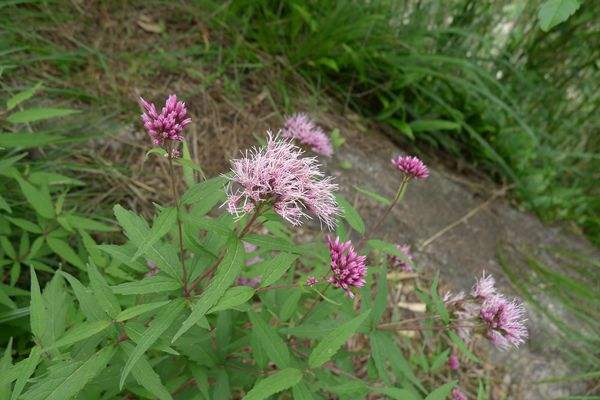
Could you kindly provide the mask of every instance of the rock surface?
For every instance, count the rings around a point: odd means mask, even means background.
[[[401,205],[397,206],[381,227],[379,235],[391,242],[412,244],[418,267],[439,271],[444,281],[454,290],[467,290],[472,286],[474,278],[485,270],[495,275],[502,292],[515,294],[497,260],[497,249],[527,246],[560,246],[581,251],[598,258],[598,251],[583,238],[564,232],[561,228],[544,226],[535,216],[515,209],[501,196],[494,196],[494,187],[486,194],[474,190],[466,178],[455,176],[433,166],[429,180],[411,182]],[[355,203],[369,228],[385,207],[352,190],[353,186],[358,186],[393,199],[401,177],[391,166],[390,157],[403,152],[387,137],[380,134],[344,130],[346,143],[329,164],[345,196]],[[509,367],[503,383],[511,399],[540,399],[555,398],[578,393],[583,389],[577,385],[553,384],[530,384],[545,378],[568,375],[571,370],[564,361],[558,358],[550,346],[533,347],[530,343],[546,341],[552,336],[553,326],[528,306],[531,339],[529,343],[518,351],[504,352],[492,351],[491,359]],[[348,169],[339,168],[340,162],[349,162],[353,166]],[[426,242],[443,229],[447,229],[434,240]]]

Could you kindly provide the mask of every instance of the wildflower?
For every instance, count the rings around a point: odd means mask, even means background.
[[[486,336],[495,346],[501,349],[506,349],[512,345],[516,348],[525,341],[528,335],[527,329],[525,325],[525,310],[523,304],[516,300],[510,301],[501,295],[495,295],[486,299],[481,306],[480,316],[487,328]]]
[[[154,104],[147,101],[140,97],[139,101],[145,112],[141,116],[143,124],[151,138],[154,145],[163,147],[166,141],[179,142],[183,141],[183,137],[181,133],[185,127],[191,123],[191,118],[187,118],[187,111],[185,103],[177,100],[176,95],[170,95],[166,100],[165,105],[162,109],[159,115]],[[178,150],[174,149],[174,153],[178,154]]]
[[[246,152],[245,157],[231,161],[233,176],[229,178],[232,182],[229,188],[227,204],[228,211],[237,216],[251,212],[261,203],[270,203],[276,213],[293,225],[300,225],[303,218],[310,218],[309,213],[314,215],[331,230],[335,225],[335,219],[339,211],[333,192],[338,187],[332,181],[332,177],[324,177],[315,158],[301,156],[304,152],[289,141],[279,139],[269,134],[266,147]]]
[[[282,131],[285,138],[294,139],[307,146],[316,153],[324,156],[331,157],[333,153],[333,147],[328,137],[321,128],[314,123],[306,114],[299,113],[287,118]]]
[[[317,284],[318,282],[317,278],[313,276],[311,276],[307,278],[306,283],[307,286],[313,286]]]
[[[452,400],[467,400],[467,398],[465,394],[457,387],[454,387],[452,391]]]
[[[495,283],[495,279],[490,275],[486,275],[484,271],[481,279],[478,279],[473,287],[471,294],[473,297],[478,298],[484,300],[489,297],[496,293]]]
[[[451,354],[448,361],[448,365],[450,369],[454,371],[458,370],[460,366],[458,357],[455,353]]]
[[[410,247],[410,245],[406,244],[401,244],[396,245],[396,249],[405,255],[405,259],[398,256],[390,255],[388,257],[388,261],[390,266],[394,268],[398,268],[404,272],[412,272],[413,269],[411,264],[413,260],[413,256]]]
[[[250,278],[238,277],[236,280],[237,285],[242,286],[247,286],[255,288],[259,286],[262,280],[263,279],[259,276],[254,278]]]
[[[429,171],[427,167],[419,158],[411,156],[398,156],[391,160],[392,164],[400,171],[404,173],[407,178],[412,179],[426,179],[429,175]]]
[[[338,236],[334,241],[331,237],[327,237],[327,242],[329,247],[331,259],[331,267],[333,275],[327,280],[336,287],[344,289],[349,296],[353,299],[354,295],[351,291],[351,287],[362,287],[365,283],[365,277],[367,272],[366,261],[366,256],[358,256],[350,240],[341,244]]]

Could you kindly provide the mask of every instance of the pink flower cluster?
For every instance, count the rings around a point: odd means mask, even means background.
[[[490,342],[498,348],[504,350],[512,346],[516,348],[525,341],[528,336],[528,331],[526,325],[526,313],[523,304],[516,299],[510,300],[503,295],[497,292],[494,277],[484,274],[476,282],[472,289],[469,298],[462,292],[456,295],[446,294],[444,301],[447,307],[456,316],[458,325],[457,331],[463,340],[469,340],[473,330],[480,326],[484,328],[484,334]]]
[[[327,280],[337,288],[342,288],[352,299],[354,296],[350,287],[361,287],[365,285],[365,279],[367,271],[366,262],[366,256],[358,256],[350,240],[341,244],[338,236],[335,240],[328,236],[327,241],[329,248],[331,259],[331,264],[332,276]]]
[[[185,127],[191,123],[191,118],[187,118],[187,111],[185,103],[177,100],[177,95],[170,95],[166,100],[165,105],[162,109],[159,115],[154,104],[147,101],[140,97],[139,101],[145,112],[141,116],[143,124],[151,138],[154,145],[160,146],[164,146],[166,140],[178,142],[184,141],[181,133]]]
[[[412,156],[398,156],[391,160],[392,164],[408,178],[411,179],[426,179],[429,175],[429,171],[427,167],[419,158]]]
[[[467,398],[460,388],[456,387],[452,389],[452,400],[467,400]]]
[[[302,144],[307,146],[316,153],[324,156],[331,157],[333,153],[333,148],[330,140],[323,130],[312,121],[306,114],[299,113],[287,118],[282,131],[283,137],[296,140]]]
[[[399,269],[404,272],[412,272],[413,270],[411,264],[413,260],[413,256],[411,250],[410,245],[406,244],[398,244],[396,246],[397,250],[401,252],[406,258],[410,262],[407,262],[399,256],[389,255],[388,260],[390,267]]]
[[[260,203],[270,203],[277,214],[293,225],[299,225],[304,218],[310,218],[309,213],[314,215],[330,229],[334,229],[336,216],[340,213],[333,192],[338,189],[330,177],[324,177],[315,158],[309,157],[301,157],[304,152],[288,140],[279,139],[269,134],[266,147],[246,152],[245,157],[232,161],[232,173],[227,203],[229,212],[238,216],[242,214],[252,212]]]

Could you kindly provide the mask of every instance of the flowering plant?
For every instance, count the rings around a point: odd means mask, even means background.
[[[465,363],[478,362],[471,345],[480,336],[502,349],[521,344],[527,336],[522,305],[499,294],[490,275],[481,277],[468,297],[462,294],[439,297],[437,277],[429,290],[416,291],[427,313],[407,320],[388,307],[389,298],[396,298],[387,273],[400,273],[406,280],[420,276],[409,247],[386,242],[376,237],[381,223],[401,200],[413,180],[428,178],[428,168],[416,157],[398,157],[391,162],[400,172],[397,194],[371,228],[366,226],[357,210],[339,194],[332,178],[325,175],[317,157],[308,157],[291,140],[306,144],[306,135],[268,135],[265,146],[249,151],[231,162],[232,172],[190,184],[180,197],[177,165],[189,168],[189,163],[179,163],[179,144],[185,139],[184,130],[191,122],[184,104],[171,95],[159,114],[153,104],[140,99],[144,111],[142,121],[154,144],[161,147],[169,166],[173,204],[158,206],[152,223],[120,205],[114,207],[115,216],[127,239],[123,244],[89,244],[87,263],[78,277],[66,268],[55,272],[42,293],[35,269],[31,269],[30,327],[35,345],[27,358],[11,367],[10,354],[0,362],[0,387],[9,399],[109,399],[113,398],[168,399],[264,399],[279,395],[281,399],[364,398],[369,395],[398,399],[465,397],[458,385],[469,382],[459,374]],[[399,332],[411,331],[424,340],[432,329],[442,334],[429,353],[421,353],[421,373],[445,369],[451,378],[439,385],[423,379],[401,349]],[[296,244],[293,229],[314,218],[317,232],[314,242]],[[294,122],[315,129],[305,115]],[[110,262],[98,264],[99,257],[109,257]],[[285,130],[293,129],[294,123],[288,123]]]

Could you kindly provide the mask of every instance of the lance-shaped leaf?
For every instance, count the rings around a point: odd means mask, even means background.
[[[229,309],[234,308],[248,301],[255,294],[255,289],[251,287],[247,286],[236,286],[228,289],[219,301],[208,313],[213,313]]]
[[[261,400],[266,399],[273,395],[296,385],[302,378],[302,373],[300,370],[293,368],[286,368],[258,382],[248,393],[242,400]]]
[[[234,281],[242,267],[244,251],[241,241],[235,237],[231,237],[227,246],[227,251],[222,261],[217,267],[215,275],[204,292],[200,296],[197,302],[193,305],[191,315],[184,322],[182,326],[173,338],[173,342],[187,331],[194,325],[203,318],[206,313],[218,302],[228,288]]]
[[[284,341],[274,328],[265,322],[261,316],[250,310],[248,314],[253,327],[253,332],[255,333],[260,345],[265,351],[270,360],[274,362],[280,368],[284,368],[290,366],[290,352]]]
[[[457,383],[457,381],[451,381],[437,388],[430,393],[426,396],[425,400],[445,400],[450,394],[450,393]]]
[[[144,242],[140,245],[132,258],[132,262],[144,254],[157,242],[165,235],[169,232],[175,223],[177,218],[177,210],[172,207],[162,210],[156,218],[148,236]]]
[[[297,258],[298,256],[293,254],[285,253],[281,253],[276,256],[266,261],[259,266],[257,265],[256,267],[261,269],[262,273],[261,287],[265,287],[270,285],[277,281],[290,267]]]
[[[173,278],[171,277],[160,275],[145,278],[139,281],[129,282],[110,287],[112,291],[117,294],[128,295],[134,295],[166,292],[176,290],[181,288],[181,284]]]
[[[150,363],[145,356],[142,355],[136,363],[131,372],[137,382],[160,400],[172,400],[172,396],[163,384],[158,374],[153,369]],[[121,346],[128,357],[132,355],[134,351],[134,347],[131,343],[123,342]]]
[[[100,307],[110,316],[114,318],[121,310],[119,303],[103,276],[99,272],[91,260],[88,266],[88,274],[94,295],[94,297]]]
[[[69,282],[79,303],[81,310],[88,320],[103,320],[108,319],[108,315],[103,310],[99,308],[97,303],[92,294],[92,291],[85,287],[81,282],[71,275],[61,270],[61,273]]]
[[[167,301],[154,302],[150,303],[137,305],[124,310],[117,315],[115,319],[118,322],[122,322],[136,317],[147,312],[154,310],[163,306],[169,303],[168,299]]]
[[[30,269],[31,273],[31,289],[30,312],[30,323],[33,334],[39,339],[43,338],[48,322],[48,313],[42,297],[41,292],[35,271],[32,266]]]
[[[308,360],[310,368],[315,368],[320,366],[331,359],[343,344],[357,331],[360,326],[369,315],[370,313],[370,309],[351,320],[343,324],[325,336],[322,340],[313,350],[310,355]]]
[[[53,251],[55,253],[72,265],[78,268],[83,271],[86,271],[86,267],[84,263],[74,250],[64,240],[52,237],[48,237],[47,240],[48,245]]]
[[[107,329],[113,323],[109,320],[102,320],[100,321],[90,321],[81,323],[76,325],[50,347],[46,350],[67,346],[89,338]]]
[[[34,346],[31,350],[29,355],[27,359],[23,361],[20,367],[20,371],[15,383],[11,397],[11,400],[15,400],[19,398],[25,386],[37,367],[40,361],[42,352],[38,346]],[[17,368],[16,364],[13,368]]]
[[[137,344],[136,348],[128,358],[121,375],[119,386],[122,388],[129,373],[140,358],[169,327],[179,316],[184,309],[185,305],[184,301],[181,299],[175,299],[157,315],[150,325],[143,334]]]
[[[340,195],[336,195],[336,199],[339,205],[343,211],[343,216],[345,220],[349,223],[351,227],[361,234],[364,234],[365,230],[365,225],[360,215],[356,210],[346,199],[346,198]]]

